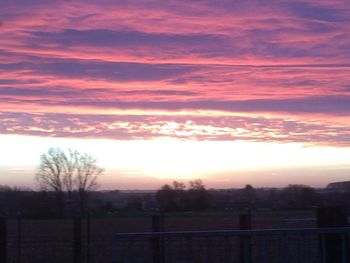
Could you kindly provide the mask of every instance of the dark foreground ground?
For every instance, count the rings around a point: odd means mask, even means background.
[[[36,220],[22,219],[19,226],[17,219],[7,219],[7,230],[8,242],[7,246],[8,262],[19,263],[51,263],[74,262],[74,228],[73,219],[47,220]],[[150,214],[122,214],[107,218],[91,218],[90,231],[90,240],[88,234],[88,229],[87,220],[83,219],[81,227],[82,244],[81,257],[81,262],[98,263],[111,262],[113,253],[115,249],[113,242],[113,237],[118,233],[141,232],[147,232],[152,231],[152,222]],[[187,213],[169,214],[165,215],[164,225],[165,231],[222,230],[229,230],[238,229],[238,213],[230,212],[220,213],[213,212],[209,213]],[[266,229],[286,227],[315,227],[315,222],[309,219],[314,218],[314,211],[261,211],[252,213],[252,227],[255,229]]]

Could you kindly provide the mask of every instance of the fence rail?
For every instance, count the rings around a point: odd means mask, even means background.
[[[343,227],[341,228],[313,228],[291,229],[245,230],[210,231],[164,232],[128,233],[115,235],[113,249],[114,253],[113,258],[114,263],[140,262],[165,263],[188,263],[197,262],[210,263],[223,262],[256,263],[260,262],[264,263],[283,262],[288,263],[301,262],[310,263],[314,262],[327,263],[342,263],[349,262],[349,244],[348,240],[350,232],[350,228]],[[332,260],[329,259],[332,253]]]

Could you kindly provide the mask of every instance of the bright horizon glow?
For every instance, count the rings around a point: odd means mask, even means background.
[[[151,1],[140,0],[112,1],[16,1],[4,1],[0,10],[0,148],[0,184],[33,185],[33,176],[41,154],[51,147],[74,148],[97,157],[100,163],[107,171],[101,179],[102,188],[156,188],[175,179],[187,181],[199,177],[210,187],[224,187],[243,186],[246,182],[256,186],[283,186],[290,183],[301,183],[323,187],[329,182],[350,180],[350,40],[349,36],[350,6],[348,0],[330,1],[303,0],[293,1],[272,1],[268,5],[263,1]]]
[[[350,169],[348,158],[350,153],[350,148],[343,148],[319,146],[308,146],[298,143],[262,143],[239,141],[234,142],[212,141],[183,141],[172,139],[142,140],[122,141],[99,139],[75,139],[9,135],[0,135],[0,143],[2,147],[0,153],[0,168],[10,171],[14,174],[23,174],[27,171],[27,181],[31,185],[29,177],[34,182],[35,167],[39,164],[40,154],[45,153],[51,147],[59,147],[66,150],[70,148],[90,154],[97,158],[100,166],[106,168],[106,174],[100,178],[102,189],[124,188],[128,181],[147,178],[154,181],[149,185],[145,184],[145,188],[158,188],[157,180],[161,183],[176,180],[186,181],[198,178],[202,178],[208,186],[227,188],[234,187],[237,183],[244,184],[245,174],[255,174],[255,182],[251,182],[252,178],[247,177],[247,182],[257,186],[273,186],[277,185],[281,186],[291,183],[290,178],[281,179],[284,173],[295,171],[305,173],[303,176],[299,175],[299,181],[292,181],[296,183],[311,182],[307,170],[314,169],[333,172],[339,169]],[[259,178],[259,174],[263,174],[272,170],[269,180]],[[325,178],[311,185],[319,186],[325,183]],[[16,148],[10,148],[15,144],[20,146],[21,151]],[[226,178],[229,174],[234,175],[231,181]],[[333,181],[329,175],[328,183]],[[222,181],[222,174],[226,179]],[[278,174],[273,175],[273,171]]]

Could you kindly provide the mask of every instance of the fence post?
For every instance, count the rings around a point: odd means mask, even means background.
[[[319,235],[320,255],[323,263],[343,263],[350,262],[348,246],[348,235],[341,233],[331,233],[327,234],[323,234]],[[347,227],[347,208],[338,206],[336,207],[322,207],[317,209],[317,225],[319,228],[342,227]]]
[[[81,263],[82,257],[82,235],[81,226],[82,221],[80,216],[78,216],[74,218],[73,232],[74,232],[73,242],[74,250],[74,263]]]
[[[86,232],[87,246],[87,252],[86,256],[87,254],[86,262],[89,263],[90,263],[90,257],[91,241],[91,215],[89,212],[87,215],[86,224],[86,228],[87,234]]]
[[[21,261],[21,255],[22,237],[22,218],[20,213],[18,213],[17,218],[17,263],[20,263]]]
[[[6,218],[2,217],[0,217],[0,262],[5,263],[7,262],[7,225]]]
[[[252,261],[252,254],[251,241],[251,237],[247,235],[244,235],[239,237],[239,262],[242,263],[251,263]],[[239,217],[239,230],[250,230],[251,228],[251,214],[250,212],[246,214],[240,214]]]
[[[153,263],[164,263],[164,257],[162,248],[163,246],[162,238],[154,237],[152,240]],[[160,215],[152,215],[152,232],[161,232],[162,228],[162,219]]]
[[[160,232],[164,232],[165,230],[165,216],[164,212],[161,212],[160,215]]]

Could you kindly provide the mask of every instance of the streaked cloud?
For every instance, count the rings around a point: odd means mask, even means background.
[[[347,146],[350,142],[350,123],[344,123],[334,120],[315,120],[299,121],[291,119],[259,117],[221,116],[198,116],[176,115],[172,116],[150,115],[100,115],[53,114],[2,113],[0,116],[3,121],[0,126],[0,133],[5,134],[12,134],[59,137],[89,138],[98,139],[106,138],[120,140],[153,139],[162,137],[167,138],[174,138],[183,140],[236,141],[244,140],[262,142],[300,142],[312,145],[324,145]]]
[[[0,133],[82,138],[145,139],[168,137],[192,140],[234,140],[292,142],[349,146],[350,108],[350,5],[345,1],[272,1],[268,4],[264,1],[130,1],[121,2],[101,1],[96,2],[34,1],[13,1],[0,4]]]

